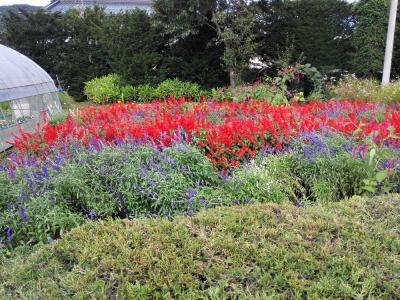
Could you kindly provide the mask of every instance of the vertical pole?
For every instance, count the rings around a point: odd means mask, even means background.
[[[396,21],[398,2],[398,0],[391,0],[390,14],[389,19],[387,38],[386,45],[384,65],[382,81],[382,86],[385,86],[389,84],[390,80],[391,67],[392,63],[392,59],[394,39]]]

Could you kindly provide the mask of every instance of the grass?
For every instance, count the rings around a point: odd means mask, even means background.
[[[4,260],[0,267],[0,295],[6,299],[62,299],[66,298],[83,299],[89,298],[106,299],[315,299],[333,298],[348,299],[378,298],[383,299],[395,299],[400,293],[400,264],[399,260],[400,244],[400,194],[372,198],[355,198],[326,206],[318,205],[308,209],[300,209],[291,205],[259,204],[240,207],[221,208],[204,211],[192,218],[180,217],[172,221],[161,219],[129,221],[106,221],[89,223],[76,229],[51,245],[45,246],[30,255],[20,255]]]

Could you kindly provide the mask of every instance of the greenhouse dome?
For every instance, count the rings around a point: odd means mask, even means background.
[[[38,65],[30,59],[18,52],[10,48],[0,44],[0,151],[3,151],[11,146],[8,142],[12,140],[12,135],[19,132],[18,127],[25,131],[32,131],[39,123],[43,121],[43,115],[50,117],[61,113],[61,105],[58,96],[57,89],[51,77]]]

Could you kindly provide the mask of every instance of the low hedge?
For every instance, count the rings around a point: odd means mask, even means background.
[[[367,199],[357,197],[338,203],[304,209],[292,205],[262,204],[213,209],[201,213],[192,218],[180,217],[172,221],[157,219],[137,221],[109,221],[93,222],[76,229],[51,245],[45,246],[30,255],[18,255],[3,262],[0,268],[0,293],[4,298],[63,299],[67,298],[130,299],[282,299],[365,298],[394,299],[400,294],[399,264],[400,195],[389,195]]]

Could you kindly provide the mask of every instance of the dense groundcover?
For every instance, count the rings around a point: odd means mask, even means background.
[[[399,265],[400,195],[392,195],[372,198],[356,198],[323,207],[318,205],[308,209],[299,208],[292,205],[258,204],[241,207],[221,208],[204,211],[193,217],[180,217],[172,221],[161,219],[134,221],[121,220],[92,222],[72,231],[61,239],[27,256],[21,255],[4,261],[0,268],[0,289],[4,298],[21,298],[58,299],[74,297],[78,299],[91,297],[102,299],[179,299],[239,299],[338,298],[342,299],[359,298],[395,299],[400,293]]]

